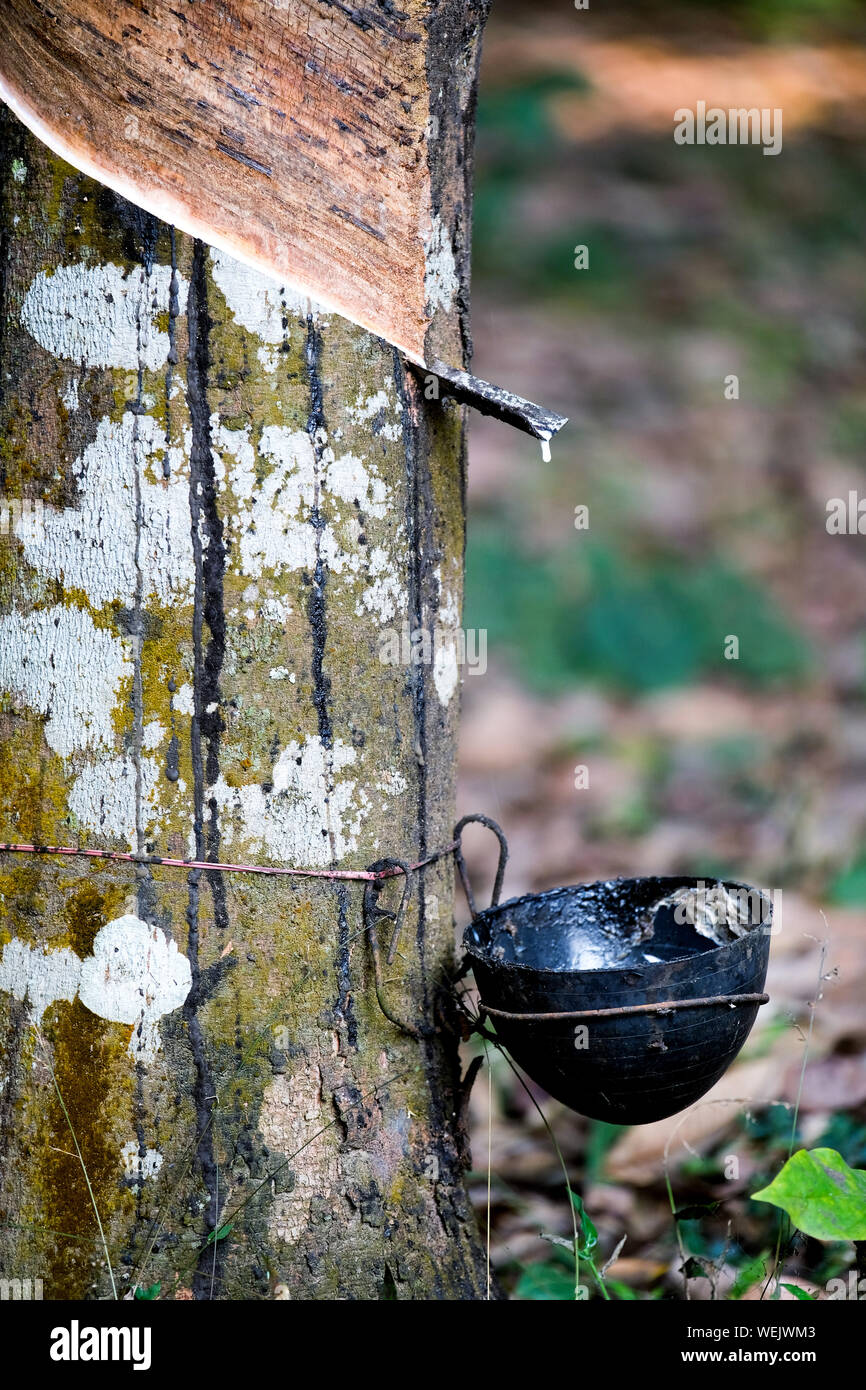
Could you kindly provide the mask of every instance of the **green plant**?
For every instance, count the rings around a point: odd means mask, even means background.
[[[753,1199],[770,1203],[784,1211],[795,1226],[808,1235],[821,1240],[866,1240],[866,1170],[850,1168],[838,1152],[828,1148],[810,1150],[800,1150],[789,1158],[775,1179],[767,1186],[753,1194]]]
[[[757,1282],[765,1277],[771,1256],[769,1250],[747,1261],[739,1271],[728,1296],[732,1300],[741,1299]]]
[[[554,1245],[570,1252],[575,1257],[575,1287],[580,1288],[579,1272],[581,1259],[587,1265],[605,1299],[610,1297],[604,1282],[603,1272],[597,1266],[594,1253],[598,1245],[598,1233],[586,1211],[580,1196],[569,1187],[569,1195],[579,1228],[573,1237],[566,1238],[548,1233],[542,1233],[542,1237]]]
[[[161,1289],[161,1282],[156,1282],[146,1288],[138,1287],[135,1289],[134,1298],[137,1300],[143,1300],[148,1301],[158,1299]]]
[[[515,1290],[516,1297],[521,1300],[536,1301],[568,1301],[574,1299],[574,1271],[552,1261],[530,1265],[523,1270]]]

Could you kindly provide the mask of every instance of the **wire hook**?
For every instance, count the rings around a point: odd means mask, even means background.
[[[410,889],[410,866],[406,861],[396,858],[384,858],[369,866],[368,871],[377,875],[375,879],[367,882],[364,893],[363,910],[366,933],[369,939],[373,961],[375,989],[379,1006],[384,1016],[402,1032],[416,1039],[429,1035],[431,1030],[422,1031],[398,1018],[384,1000],[380,950],[376,929],[378,922],[385,919],[394,920],[394,929],[386,958],[388,965],[393,963],[401,931]],[[401,900],[395,912],[378,906],[378,897],[384,882],[390,877],[396,876],[397,871],[403,874],[404,882]]]
[[[462,851],[462,833],[465,826],[471,823],[479,823],[491,830],[496,836],[499,842],[499,856],[490,905],[491,908],[498,906],[503,884],[504,874],[509,852],[506,837],[497,822],[485,815],[477,813],[464,816],[456,825],[453,833],[455,844],[454,855],[463,888],[473,920],[479,915],[470,883]]]

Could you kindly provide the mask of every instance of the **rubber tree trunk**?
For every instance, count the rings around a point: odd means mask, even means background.
[[[464,445],[461,412],[435,400],[388,346],[145,215],[60,162],[6,116],[3,136],[2,491],[0,658],[3,841],[131,849],[143,854],[316,868],[359,868],[388,855],[417,861],[451,839],[458,684],[453,628],[459,620],[464,536]],[[453,999],[452,862],[444,859],[415,875],[399,955],[384,972],[389,1009],[433,1034],[418,1041],[398,1031],[377,1007],[362,920],[363,885],[6,853],[0,856],[0,1273],[42,1280],[46,1299],[121,1296],[137,1284],[162,1297],[404,1299],[485,1297],[484,1257],[462,1182],[466,1163]],[[441,356],[458,361],[466,348],[469,131],[482,7],[465,3],[453,39],[465,71],[438,112],[437,204],[453,242],[437,328]],[[382,661],[385,634],[435,631],[434,661],[408,667]],[[397,884],[386,885],[381,903],[397,903]]]

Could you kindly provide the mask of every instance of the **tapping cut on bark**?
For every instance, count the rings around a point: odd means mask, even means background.
[[[376,0],[360,8],[332,0],[236,0],[220,5],[172,0],[53,0],[50,16],[37,0],[3,0],[4,36],[0,57],[0,97],[57,155],[159,218],[281,280],[288,288],[350,319],[398,348],[411,362],[437,369],[443,346],[436,320],[456,307],[466,276],[457,259],[441,194],[440,146],[445,122],[470,119],[475,56],[488,0],[465,5],[462,27],[438,0]],[[459,397],[545,440],[566,422],[513,396],[504,414],[486,385],[467,375]]]

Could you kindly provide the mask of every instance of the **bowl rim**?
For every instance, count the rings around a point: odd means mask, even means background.
[[[632,878],[618,877],[558,886],[538,893],[526,893],[482,910],[465,926],[462,939],[466,954],[497,970],[565,976],[570,975],[617,975],[640,968],[633,965],[609,966],[579,970],[560,970],[552,967],[542,968],[517,961],[492,961],[488,954],[473,948],[467,941],[467,935],[476,924],[505,910],[533,899],[567,893],[577,889],[589,889],[650,880],[687,885],[690,881],[720,884],[727,888],[745,888],[751,892],[756,891],[767,897],[766,891],[755,886],[727,879],[702,879],[697,875],[640,875]],[[738,947],[765,923],[753,923],[743,936],[729,942],[710,947],[700,953],[701,958],[712,956]],[[667,967],[696,958],[687,956],[670,961],[657,963]],[[656,963],[647,962],[647,968],[652,969]],[[772,897],[770,897],[771,907],[770,923],[772,923]],[[764,933],[767,937],[769,951],[769,933]]]

